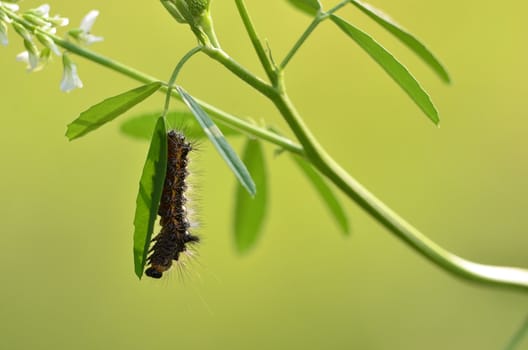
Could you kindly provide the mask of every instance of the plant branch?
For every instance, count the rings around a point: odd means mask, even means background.
[[[317,169],[368,213],[391,232],[422,255],[443,269],[461,278],[499,286],[508,286],[528,290],[528,271],[524,269],[484,265],[465,260],[440,247],[399,216],[354,179],[324,151],[300,116],[284,91],[270,86],[245,69],[220,49],[204,47],[202,51],[223,65],[241,79],[271,100],[282,115],[300,142],[302,147],[290,140],[231,115],[203,102],[197,102],[218,121],[259,138],[275,144],[286,150],[306,157]],[[12,19],[49,37],[58,45],[73,53],[141,82],[148,83],[160,80],[125,65],[85,49],[68,41],[39,29],[13,13],[8,13]],[[307,31],[297,48],[290,53],[285,60],[286,64],[311,31]],[[172,97],[182,100],[177,92],[171,91]],[[169,87],[164,85],[160,91],[167,92]],[[344,1],[334,8],[344,5]],[[312,22],[315,28],[317,22]]]
[[[326,20],[329,16],[337,11],[349,3],[349,0],[344,0],[326,12],[324,11],[319,11],[310,24],[287,54],[283,60],[280,65],[280,69],[283,70],[304,43],[315,29],[322,21]]]
[[[248,34],[259,59],[268,77],[274,86],[277,82],[277,76],[276,71],[272,62],[266,52],[257,34],[248,12],[243,0],[235,0],[236,5],[245,27]]]
[[[287,65],[300,48],[315,29],[319,24],[321,20],[317,15],[313,20],[308,27],[287,54],[285,58],[283,60],[280,65],[280,70],[284,70]]]
[[[164,119],[169,109],[170,99],[171,99],[173,86],[181,70],[187,61],[194,55],[202,50],[201,45],[192,49],[186,54],[184,56],[177,64],[168,82],[167,91],[164,108],[162,115]]]
[[[31,23],[25,20],[9,9],[2,8],[3,11],[8,14],[11,19],[33,30],[49,37],[59,46],[70,52],[137,81],[146,84],[162,80],[142,72],[115,60],[106,57],[82,47],[60,37],[41,30]],[[286,137],[281,136],[267,130],[224,111],[203,101],[195,99],[216,121],[276,145],[290,152],[303,156],[304,152],[301,146]],[[181,102],[181,97],[176,91],[172,91],[171,96]],[[160,92],[167,93],[167,86],[162,86]]]
[[[461,278],[498,286],[508,286],[522,289],[528,292],[528,271],[520,268],[494,266],[479,264],[463,259],[442,248],[419,231],[388,207],[352,177],[323,150],[299,116],[287,95],[283,94],[273,101],[306,151],[306,156],[317,169],[369,214],[391,232],[423,256],[445,270]]]

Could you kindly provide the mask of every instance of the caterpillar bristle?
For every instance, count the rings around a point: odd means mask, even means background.
[[[186,181],[189,172],[187,168],[188,164],[188,155],[192,148],[191,143],[187,141],[182,133],[172,130],[167,134],[168,150],[168,154],[166,175],[158,212],[161,229],[159,234],[151,240],[153,244],[149,251],[150,255],[147,259],[149,266],[145,272],[147,276],[158,279],[162,277],[163,273],[171,268],[173,261],[179,261],[181,254],[187,251],[187,244],[193,244],[199,242],[199,238],[188,231],[192,226],[188,218],[188,212],[185,205],[188,201],[185,192],[188,188]]]

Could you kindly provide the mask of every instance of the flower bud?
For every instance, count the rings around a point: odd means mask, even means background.
[[[187,5],[191,14],[195,17],[199,17],[203,15],[206,11],[210,10],[209,9],[210,0],[186,0]]]
[[[17,22],[13,22],[12,25],[15,30],[23,39],[27,41],[31,41],[32,39],[30,32],[24,27],[18,23]]]
[[[4,46],[6,46],[8,43],[7,30],[7,25],[2,21],[0,21],[0,44]]]
[[[36,36],[39,42],[46,48],[50,50],[58,56],[61,56],[61,53],[58,47],[52,39],[48,36],[37,32]]]

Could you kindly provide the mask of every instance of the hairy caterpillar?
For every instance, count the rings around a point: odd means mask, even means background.
[[[162,277],[163,273],[172,267],[173,261],[178,261],[180,254],[187,250],[187,244],[191,244],[199,242],[199,238],[189,232],[190,226],[186,205],[187,199],[185,193],[187,189],[186,179],[188,175],[188,155],[192,148],[191,143],[187,141],[182,133],[172,130],[167,134],[168,152],[166,175],[158,212],[160,219],[161,232],[153,239],[154,244],[150,250],[151,254],[148,258],[149,267],[145,271],[147,276],[158,279]]]

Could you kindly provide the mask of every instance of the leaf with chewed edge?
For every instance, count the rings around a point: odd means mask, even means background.
[[[136,276],[141,279],[143,274],[149,248],[160,202],[165,178],[167,159],[167,132],[165,122],[163,117],[159,117],[154,131],[140,181],[136,204],[136,210],[134,220],[134,263]]]
[[[116,96],[111,97],[97,104],[92,106],[88,109],[80,114],[79,117],[68,125],[66,135],[70,141],[78,138],[96,129],[113,120],[150,96],[160,88],[162,84],[159,82],[154,82],[128,91]]]

